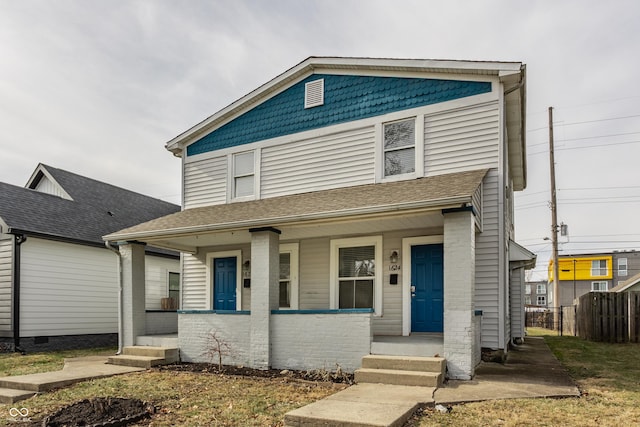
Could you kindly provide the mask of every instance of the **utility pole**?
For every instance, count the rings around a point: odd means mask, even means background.
[[[551,212],[552,216],[551,233],[552,246],[553,280],[553,292],[554,318],[558,321],[560,317],[557,311],[559,298],[558,275],[559,270],[558,265],[558,232],[557,213],[556,190],[555,170],[554,149],[553,115],[553,107],[548,107],[549,125],[549,140],[550,162],[551,199]]]

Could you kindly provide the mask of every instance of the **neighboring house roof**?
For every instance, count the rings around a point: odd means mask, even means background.
[[[531,269],[535,267],[537,258],[537,255],[536,255],[527,249],[518,244],[514,240],[509,240],[509,261],[512,263],[516,263],[526,269]]]
[[[248,201],[189,209],[104,236],[107,241],[141,239],[152,237],[230,230],[245,228],[295,223],[309,220],[343,218],[350,216],[404,211],[414,209],[457,207],[464,206],[471,202],[473,194],[478,188],[487,172],[485,169],[410,180],[378,184],[371,184]]]
[[[640,274],[637,274],[624,282],[621,284],[614,287],[609,290],[611,292],[624,292],[628,290],[634,286],[640,283]]]
[[[234,119],[255,109],[266,107],[268,101],[288,88],[315,74],[329,75],[334,74],[347,75],[396,76],[407,77],[403,80],[413,80],[409,77],[429,76],[436,79],[443,75],[445,79],[453,80],[458,76],[467,76],[480,81],[482,76],[498,77],[504,86],[504,97],[506,106],[505,123],[507,130],[509,161],[515,190],[523,190],[526,186],[526,146],[525,142],[526,74],[526,66],[519,62],[499,62],[411,59],[365,58],[321,57],[310,57],[283,73],[166,143],[166,148],[177,156],[182,156],[183,150],[212,132],[230,123]],[[314,116],[304,120],[317,120]],[[260,116],[252,119],[259,120]]]
[[[180,206],[46,165],[40,164],[25,188],[5,183],[0,183],[0,222],[5,233],[35,235],[57,239],[69,240],[87,243],[104,244],[101,236],[148,220],[180,211]],[[45,177],[66,194],[62,197],[34,190]]]

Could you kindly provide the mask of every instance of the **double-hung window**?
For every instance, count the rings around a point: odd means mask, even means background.
[[[546,306],[546,297],[541,295],[539,296],[537,296],[537,305],[540,306]]]
[[[298,243],[288,243],[286,244],[281,244],[279,256],[280,261],[279,266],[279,309],[298,309]]]
[[[607,274],[607,261],[605,260],[594,260],[592,261],[591,270],[591,277],[606,276]]]
[[[415,118],[391,122],[383,124],[383,147],[384,177],[414,173],[416,165],[416,139]]]
[[[544,284],[537,284],[536,294],[546,294],[546,285]]]
[[[618,275],[621,276],[627,276],[628,274],[628,267],[627,258],[619,258],[617,262],[618,264]]]
[[[168,283],[168,297],[174,299],[176,303],[179,301],[180,285],[180,273],[173,272],[169,272]]]
[[[232,191],[233,199],[250,197],[255,195],[255,170],[254,151],[233,154],[233,187]]]
[[[382,274],[380,270],[381,264],[382,238],[378,236],[367,238],[340,239],[331,241],[331,276],[332,280],[331,293],[331,308],[348,309],[372,308],[377,315],[381,313]]]
[[[608,289],[608,282],[604,281],[596,281],[591,283],[591,291],[598,292],[606,292]]]

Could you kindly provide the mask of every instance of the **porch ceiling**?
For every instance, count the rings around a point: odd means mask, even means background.
[[[484,169],[410,180],[379,184],[372,184],[292,195],[239,203],[234,203],[189,209],[104,236],[106,241],[141,241],[155,246],[190,252],[194,252],[200,247],[241,243],[250,241],[249,229],[255,227],[275,227],[282,231],[281,241],[326,236],[370,234],[384,231],[441,227],[443,223],[441,209],[464,206],[472,203],[472,196],[488,171]]]

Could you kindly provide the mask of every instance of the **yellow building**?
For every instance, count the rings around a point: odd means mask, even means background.
[[[558,295],[556,301],[556,296],[550,297],[550,304],[555,307],[572,305],[574,300],[584,294],[591,291],[606,291],[614,286],[615,273],[614,268],[613,255],[609,254],[600,254],[596,255],[570,255],[558,257]],[[549,283],[553,283],[553,260],[550,260],[548,270]]]

